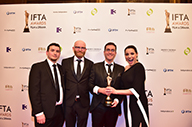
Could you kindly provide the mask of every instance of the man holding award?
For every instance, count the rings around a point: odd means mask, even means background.
[[[90,80],[90,86],[91,92],[93,95],[90,111],[92,114],[92,127],[104,127],[102,126],[109,127],[115,127],[117,120],[119,114],[121,114],[121,105],[122,96],[119,96],[111,94],[110,96],[106,96],[108,95],[106,89],[107,85],[113,87],[117,89],[121,88],[120,84],[120,78],[121,74],[124,70],[124,67],[113,62],[116,55],[116,46],[113,42],[109,42],[105,45],[104,49],[104,53],[105,61],[98,63],[94,64],[94,65],[91,71]]]

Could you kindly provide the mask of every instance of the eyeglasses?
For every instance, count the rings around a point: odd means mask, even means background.
[[[107,49],[104,51],[110,52],[108,51],[115,52],[115,49]]]
[[[83,47],[75,46],[75,48],[81,50],[79,49],[84,50],[87,48],[85,47]]]

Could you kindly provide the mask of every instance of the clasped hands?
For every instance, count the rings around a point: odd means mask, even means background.
[[[110,86],[105,87],[107,88],[99,88],[99,91],[97,92],[104,94],[108,96],[110,96],[110,95],[115,93],[116,89]]]
[[[115,93],[116,89],[110,86],[107,86],[105,89],[106,95],[109,96],[110,96],[110,95]]]
[[[116,89],[110,86],[105,87],[107,88],[99,88],[99,91],[97,92],[104,94],[108,96],[110,96],[110,95],[115,93]],[[112,103],[112,106],[110,107],[116,107],[119,102],[115,99],[114,100]]]

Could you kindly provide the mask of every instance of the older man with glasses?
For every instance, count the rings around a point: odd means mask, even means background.
[[[92,66],[93,66],[93,62],[84,57],[85,54],[87,49],[86,50],[86,45],[84,41],[80,40],[79,40],[74,43],[73,49],[72,47],[74,54],[74,56],[67,58],[62,60],[62,66],[64,74],[64,79],[66,88],[65,99],[65,111],[66,127],[75,127],[76,122],[77,120],[77,127],[85,127],[87,126],[87,122],[89,111],[90,104],[89,91],[89,78]]]

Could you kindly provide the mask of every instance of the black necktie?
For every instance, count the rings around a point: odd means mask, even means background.
[[[80,63],[82,60],[81,59],[77,59],[78,63],[77,68],[77,78],[79,81],[81,74],[81,68]]]
[[[56,95],[57,95],[56,100],[58,103],[60,96],[59,85],[57,73],[56,69],[56,65],[54,63],[53,65],[54,69],[55,81]]]
[[[108,72],[111,77],[111,68],[112,64],[106,64],[108,67]]]

